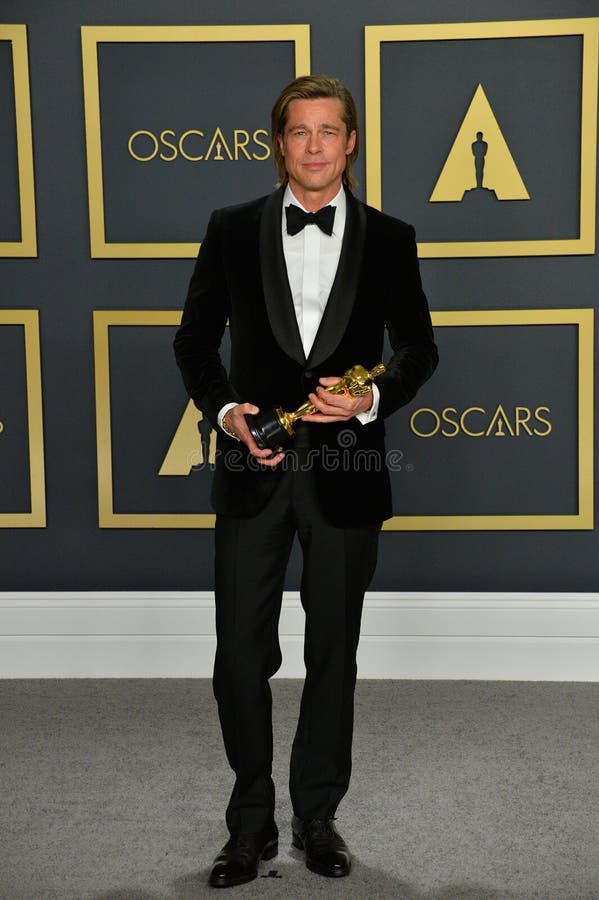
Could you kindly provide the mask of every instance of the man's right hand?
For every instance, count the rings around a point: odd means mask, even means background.
[[[243,403],[229,409],[223,418],[223,422],[247,447],[252,456],[256,457],[264,466],[274,467],[283,459],[284,453],[280,451],[273,456],[270,449],[259,449],[255,442],[248,427],[245,419],[245,415],[250,414],[254,415],[259,412],[259,408],[250,403]]]

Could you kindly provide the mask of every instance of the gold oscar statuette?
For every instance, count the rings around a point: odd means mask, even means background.
[[[279,407],[269,411],[261,412],[256,415],[246,415],[246,420],[250,431],[259,449],[269,449],[274,450],[287,442],[294,437],[293,423],[306,416],[315,412],[316,408],[310,401],[306,401],[299,408],[292,412],[285,412]],[[385,371],[385,365],[381,363],[369,370],[360,365],[355,365],[347,371],[339,381],[325,389],[326,393],[346,395],[353,397],[362,396],[370,392],[373,379]]]

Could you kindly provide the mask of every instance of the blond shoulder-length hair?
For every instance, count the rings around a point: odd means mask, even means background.
[[[310,75],[297,78],[284,88],[273,106],[271,117],[271,136],[274,161],[279,179],[278,185],[286,184],[287,174],[284,158],[281,152],[278,137],[283,135],[287,119],[287,112],[290,102],[297,99],[310,99],[335,98],[340,100],[342,108],[341,117],[346,127],[348,139],[353,130],[356,134],[355,146],[347,156],[343,180],[350,190],[355,187],[356,181],[352,173],[352,167],[359,154],[359,129],[355,102],[349,90],[337,78],[320,75]]]

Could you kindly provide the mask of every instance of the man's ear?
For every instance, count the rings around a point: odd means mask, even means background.
[[[354,149],[356,141],[356,131],[352,130],[349,135],[345,153],[347,155],[351,154]]]
[[[283,138],[281,134],[277,134],[277,139],[281,156],[284,156],[284,151]]]

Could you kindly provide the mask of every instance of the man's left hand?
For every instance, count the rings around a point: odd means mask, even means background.
[[[348,393],[344,394],[327,393],[324,389],[333,385],[341,380],[340,376],[335,377],[323,377],[319,379],[321,386],[317,387],[316,392],[308,395],[311,402],[316,407],[317,412],[303,417],[303,421],[310,422],[328,423],[336,421],[346,421],[360,413],[366,412],[372,406],[373,398],[372,390],[363,396],[353,397]]]

